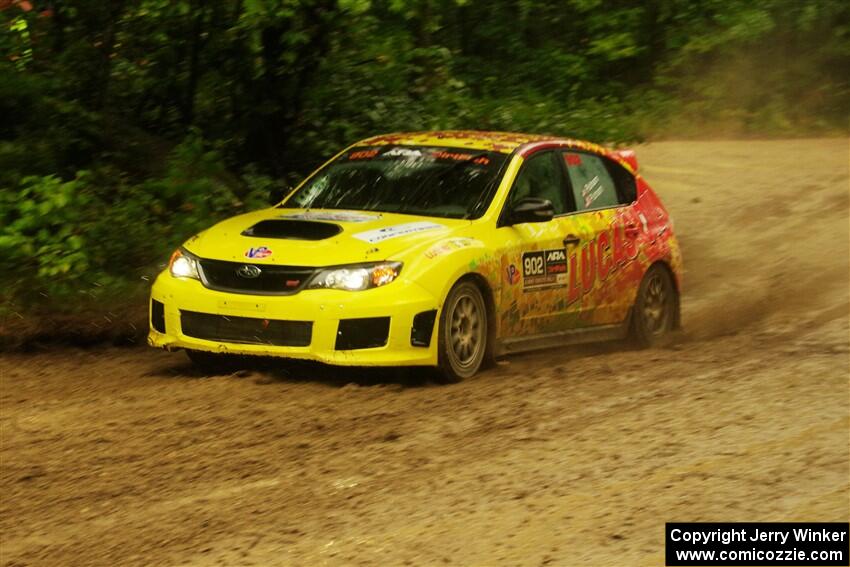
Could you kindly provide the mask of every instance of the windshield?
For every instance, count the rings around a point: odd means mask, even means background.
[[[501,153],[452,148],[389,145],[378,147],[359,147],[349,150],[323,169],[286,200],[281,206],[292,208],[340,209],[389,212],[453,218],[475,218],[483,213],[492,197],[491,187],[508,156]]]

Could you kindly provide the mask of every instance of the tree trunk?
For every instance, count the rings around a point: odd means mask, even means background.
[[[116,24],[118,20],[123,12],[124,4],[124,0],[115,0],[111,5],[108,14],[108,19],[100,48],[100,60],[96,83],[96,92],[93,104],[94,110],[101,110],[105,107],[109,94],[109,88],[111,79],[112,57],[115,41]]]
[[[204,19],[206,12],[206,0],[198,0],[193,3],[194,11],[194,16],[191,35],[191,42],[189,60],[189,67],[188,78],[185,93],[183,99],[182,117],[184,125],[188,126],[192,124],[194,120],[194,107],[198,81],[201,73],[200,64],[200,55],[205,43],[202,34],[204,26]]]

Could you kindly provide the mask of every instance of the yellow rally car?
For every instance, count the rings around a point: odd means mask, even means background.
[[[189,239],[172,256],[168,268],[159,275],[151,291],[149,344],[171,350],[183,348],[196,363],[213,364],[225,354],[265,355],[314,360],[340,365],[435,366],[449,379],[469,377],[496,355],[569,343],[632,336],[639,344],[652,345],[679,325],[680,255],[669,214],[639,174],[634,152],[609,150],[587,142],[521,134],[460,131],[382,135],[364,140],[340,152],[271,208],[230,218]]]

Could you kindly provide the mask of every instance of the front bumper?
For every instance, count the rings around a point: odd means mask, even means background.
[[[282,357],[313,360],[336,365],[370,366],[437,365],[437,341],[436,324],[432,323],[430,343],[426,346],[414,346],[413,342],[421,344],[421,340],[412,340],[415,317],[419,327],[417,337],[421,337],[422,314],[430,312],[432,316],[423,318],[427,321],[435,320],[440,300],[417,284],[401,278],[388,286],[357,292],[338,290],[304,290],[291,296],[265,296],[241,294],[210,290],[197,280],[173,277],[165,270],[156,279],[151,292],[149,345],[170,350],[182,348],[209,352]],[[226,321],[234,320],[274,327],[280,321],[311,323],[307,345],[302,337],[286,346],[275,344],[259,344],[223,339],[209,340],[184,333],[183,316],[193,316],[203,319],[205,315],[215,315]],[[351,348],[352,328],[358,333],[358,319],[389,318],[389,327],[385,344],[375,347]]]

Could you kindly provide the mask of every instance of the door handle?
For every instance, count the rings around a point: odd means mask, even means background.
[[[575,245],[579,244],[582,240],[580,238],[572,234],[568,234],[563,240],[563,244],[566,246]]]

